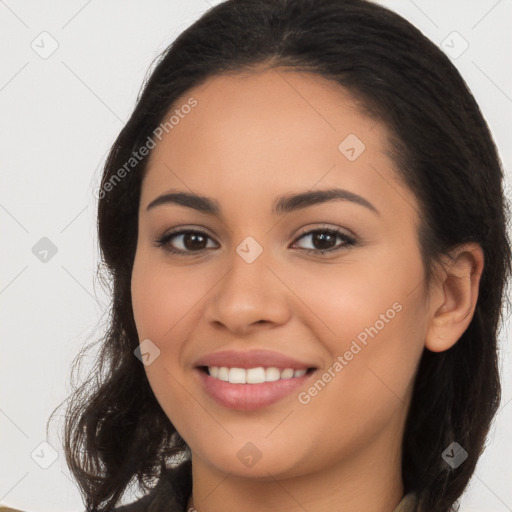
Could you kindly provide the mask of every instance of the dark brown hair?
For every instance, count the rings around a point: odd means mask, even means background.
[[[310,72],[332,80],[351,92],[368,115],[383,122],[388,130],[397,174],[416,195],[423,221],[419,235],[428,286],[432,264],[462,242],[475,241],[484,249],[485,262],[476,310],[468,329],[451,349],[437,354],[425,349],[420,362],[403,440],[402,474],[406,492],[415,491],[419,498],[418,512],[448,512],[464,490],[473,473],[501,397],[497,360],[497,336],[506,282],[510,274],[510,244],[506,233],[507,209],[502,186],[503,172],[490,131],[474,98],[458,71],[440,49],[405,19],[383,7],[364,0],[229,0],[207,11],[163,52],[141,91],[135,109],[113,145],[105,165],[98,208],[98,232],[103,261],[100,271],[105,270],[112,283],[112,303],[108,327],[92,374],[71,396],[65,427],[66,461],[85,499],[88,510],[109,511],[116,505],[131,481],[137,481],[146,491],[178,454],[189,458],[189,449],[158,404],[141,363],[133,353],[139,343],[132,310],[130,283],[137,240],[138,206],[147,156],[110,188],[116,174],[162,122],[180,95],[220,73],[252,71],[258,65]],[[468,459],[454,471],[442,460],[441,453],[455,440],[468,452]]]

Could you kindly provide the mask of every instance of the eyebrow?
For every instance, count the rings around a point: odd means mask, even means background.
[[[361,196],[352,192],[342,189],[336,188],[324,190],[302,192],[302,193],[280,196],[274,201],[272,212],[275,215],[283,215],[287,213],[319,204],[335,200],[349,201],[362,206],[380,215],[379,211],[367,200]],[[218,217],[222,216],[222,210],[219,203],[215,199],[182,191],[163,194],[155,199],[147,206],[146,211],[161,205],[170,204],[175,204],[194,209],[203,213],[214,215]]]

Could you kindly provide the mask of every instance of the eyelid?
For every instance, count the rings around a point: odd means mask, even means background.
[[[296,235],[290,245],[294,247],[305,235],[310,236],[317,232],[330,232],[337,237],[342,238],[344,243],[337,247],[323,250],[319,249],[313,249],[299,248],[301,252],[312,253],[319,255],[320,254],[338,253],[345,248],[358,245],[359,243],[359,237],[351,232],[347,233],[343,228],[323,223],[314,227],[310,226],[303,227],[300,232]],[[155,245],[167,252],[181,256],[198,256],[203,255],[212,250],[206,248],[195,251],[185,251],[181,249],[170,248],[170,240],[176,236],[181,236],[192,233],[202,235],[218,244],[219,244],[210,234],[206,228],[200,228],[188,226],[181,226],[165,232],[155,240]]]
[[[359,245],[359,237],[348,233],[343,228],[326,224],[322,224],[322,225],[314,227],[309,226],[302,229],[300,233],[295,238],[291,245],[293,247],[295,246],[303,239],[313,235],[318,232],[329,232],[338,239],[338,238],[342,239],[342,244],[329,249],[322,250],[320,249],[315,249],[299,248],[300,250],[309,254],[317,255],[321,254],[322,255],[327,254],[332,255],[337,254],[349,247],[353,247]]]
[[[306,234],[310,234],[312,232],[324,230],[327,231],[335,231],[349,238],[356,239],[360,238],[356,234],[350,231],[345,228],[341,228],[341,227],[329,224],[324,223],[319,225],[314,225],[312,228],[310,224],[301,229],[294,239],[295,240]]]

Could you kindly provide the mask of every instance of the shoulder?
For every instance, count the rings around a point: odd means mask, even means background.
[[[192,488],[191,463],[189,459],[172,468],[168,468],[153,490],[145,496],[130,504],[118,506],[111,512],[185,512],[188,499]],[[13,508],[0,504],[0,512],[29,512]]]
[[[414,493],[410,493],[406,495],[405,495],[402,500],[398,505],[393,511],[394,512],[413,512],[415,509],[417,502],[417,498],[415,494]]]

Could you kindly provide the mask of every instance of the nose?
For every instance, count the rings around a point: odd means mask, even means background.
[[[204,304],[204,318],[207,323],[217,329],[225,328],[238,335],[246,334],[255,329],[259,329],[263,325],[268,328],[286,323],[290,317],[291,293],[289,289],[278,277],[277,272],[268,266],[264,251],[255,261],[248,263],[235,250],[230,260],[231,265]]]

